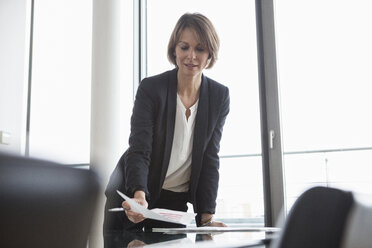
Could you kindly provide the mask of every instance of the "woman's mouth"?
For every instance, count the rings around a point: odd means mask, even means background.
[[[197,67],[197,65],[191,64],[185,64],[188,69],[192,69],[196,67]]]

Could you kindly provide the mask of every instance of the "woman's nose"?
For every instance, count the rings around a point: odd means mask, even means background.
[[[188,55],[189,58],[194,59],[196,58],[196,54],[194,49],[190,49]]]

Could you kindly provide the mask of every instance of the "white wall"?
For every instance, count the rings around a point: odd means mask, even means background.
[[[26,116],[26,97],[24,97],[27,91],[27,82],[28,60],[28,53],[29,31],[29,1],[25,0],[0,0],[0,131],[10,133],[10,144],[0,144],[0,151],[11,152],[20,154],[24,153]]]
[[[121,87],[120,44],[121,33],[120,16],[121,11],[120,6],[120,0],[93,0],[93,7],[92,48],[92,74],[91,97],[91,124],[90,153],[90,166],[100,175],[102,186],[106,186],[113,168],[116,164],[123,152],[123,140],[120,134],[122,130],[121,120],[124,107],[121,99],[123,95]],[[89,241],[89,248],[99,248],[104,246],[102,233],[103,221],[103,212],[105,201],[104,191],[102,191],[97,203],[97,208]]]

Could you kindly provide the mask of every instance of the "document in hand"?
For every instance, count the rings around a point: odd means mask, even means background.
[[[136,202],[135,201],[118,190],[117,189],[117,193],[130,204],[131,208],[132,211],[140,213],[145,217],[151,219],[162,221],[169,222],[186,225],[191,223],[191,222],[195,217],[196,213],[190,213],[179,211],[170,210],[166,209],[162,209],[158,208],[149,210]]]

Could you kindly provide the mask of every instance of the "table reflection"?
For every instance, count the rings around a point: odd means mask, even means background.
[[[265,248],[270,246],[268,245],[271,235],[264,232],[247,232],[225,233],[201,234],[190,233],[188,234],[168,234],[153,232],[140,232],[118,231],[111,231],[104,234],[104,248],[143,247],[195,247],[203,241],[203,247],[211,247],[215,246],[224,247],[224,243],[226,246],[233,247],[235,243],[237,247],[248,247]]]
[[[145,232],[140,232],[118,231],[109,231],[104,234],[104,247],[107,248],[140,247],[147,245],[152,244],[169,241],[183,239],[188,236],[185,234],[175,234],[177,235],[159,233]]]

